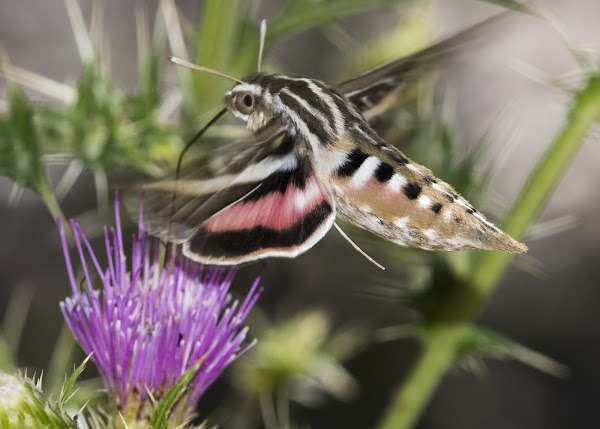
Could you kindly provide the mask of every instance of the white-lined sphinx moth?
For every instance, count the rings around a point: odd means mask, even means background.
[[[294,257],[308,250],[326,234],[337,216],[397,244],[431,250],[451,251],[476,248],[521,253],[527,249],[490,222],[447,184],[435,177],[430,170],[412,161],[396,148],[384,142],[372,128],[370,122],[401,98],[423,63],[438,57],[468,34],[464,32],[453,38],[332,87],[311,78],[254,73],[241,80],[225,95],[226,110],[245,122],[253,133],[252,137],[229,145],[217,155],[217,168],[187,168],[180,179],[159,181],[146,186],[145,206],[155,234],[165,234],[170,241],[182,244],[184,254],[194,260],[209,264],[237,264],[271,256]]]

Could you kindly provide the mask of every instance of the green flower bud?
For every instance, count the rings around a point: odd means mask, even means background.
[[[36,383],[26,377],[13,376],[0,371],[0,429],[17,428],[77,428],[76,423],[64,412],[58,409],[41,391],[41,382]]]

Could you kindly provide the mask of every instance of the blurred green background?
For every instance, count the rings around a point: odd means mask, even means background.
[[[177,15],[170,1],[78,2],[91,40],[74,36],[71,22],[77,22],[75,2],[55,0],[18,2],[0,1],[0,110],[2,114],[0,172],[40,191],[57,214],[53,193],[66,217],[76,217],[87,231],[97,230],[113,221],[106,204],[112,197],[109,187],[128,182],[132,170],[149,174],[172,164],[183,145],[222,105],[221,96],[231,83],[214,76],[177,69],[165,59],[170,52],[183,57],[181,42],[186,41],[188,58],[238,77],[255,69],[260,18],[268,21],[264,70],[319,78],[333,84],[440,39],[502,10],[478,1],[427,2],[423,1],[325,2],[232,1],[225,8],[217,2],[176,1]],[[266,289],[248,323],[260,343],[214,385],[198,406],[201,416],[226,428],[325,427],[371,428],[380,421],[396,388],[418,358],[422,347],[413,334],[424,326],[414,325],[448,303],[458,276],[478,261],[477,252],[443,255],[399,248],[342,223],[352,239],[389,270],[380,272],[333,232],[305,254],[293,260],[271,260],[261,285]],[[600,245],[598,171],[599,148],[596,130],[581,148],[540,217],[524,237],[531,251],[513,261],[478,320],[485,328],[440,383],[416,428],[532,428],[599,427],[600,419],[595,409],[600,392],[600,314],[597,310]],[[565,30],[568,42],[547,21],[516,14],[484,32],[481,38],[431,73],[386,125],[385,138],[453,185],[483,212],[500,224],[529,174],[566,120],[573,89],[580,88],[590,71],[573,56],[573,51],[591,62],[598,54],[600,5],[593,0],[562,1],[544,1],[542,11]],[[53,217],[38,194],[15,186],[13,180],[0,176],[0,319],[2,326],[0,369],[45,370],[45,388],[51,391],[83,356],[64,331],[58,304],[70,291]],[[199,152],[239,133],[232,120],[220,122],[196,148]],[[251,264],[241,270],[233,289],[243,295],[260,266]],[[101,386],[89,368],[81,397],[91,394]],[[479,359],[479,355],[511,356],[526,361]],[[13,152],[6,147],[16,140],[26,143]],[[20,83],[28,102],[8,82]],[[505,337],[525,346],[527,351],[505,341]],[[36,129],[33,137],[23,130]]]

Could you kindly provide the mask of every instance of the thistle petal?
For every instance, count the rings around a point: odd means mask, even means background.
[[[200,367],[177,406],[183,407],[184,414],[192,412],[199,398],[224,370],[230,364],[255,343],[246,341],[248,328],[243,327],[244,321],[262,291],[258,287],[259,275],[239,308],[237,301],[232,303],[229,289],[235,275],[235,268],[228,271],[221,267],[202,266],[187,259],[176,249],[163,266],[160,261],[161,250],[171,255],[170,251],[159,239],[148,236],[144,231],[144,221],[140,220],[138,235],[133,236],[130,263],[125,255],[117,197],[115,203],[116,227],[104,230],[108,266],[102,267],[81,227],[73,221],[71,225],[84,275],[80,285],[76,281],[66,243],[65,230],[58,224],[73,294],[59,304],[71,332],[87,355],[93,352],[91,358],[104,379],[109,394],[121,410],[136,405],[147,408],[151,395],[159,401],[185,372],[201,361]],[[92,260],[92,265],[88,266],[86,260]]]

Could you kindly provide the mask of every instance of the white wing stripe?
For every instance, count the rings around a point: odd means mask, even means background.
[[[371,156],[365,160],[354,174],[350,182],[350,186],[355,188],[362,187],[373,175],[375,171],[381,162],[377,157]]]

